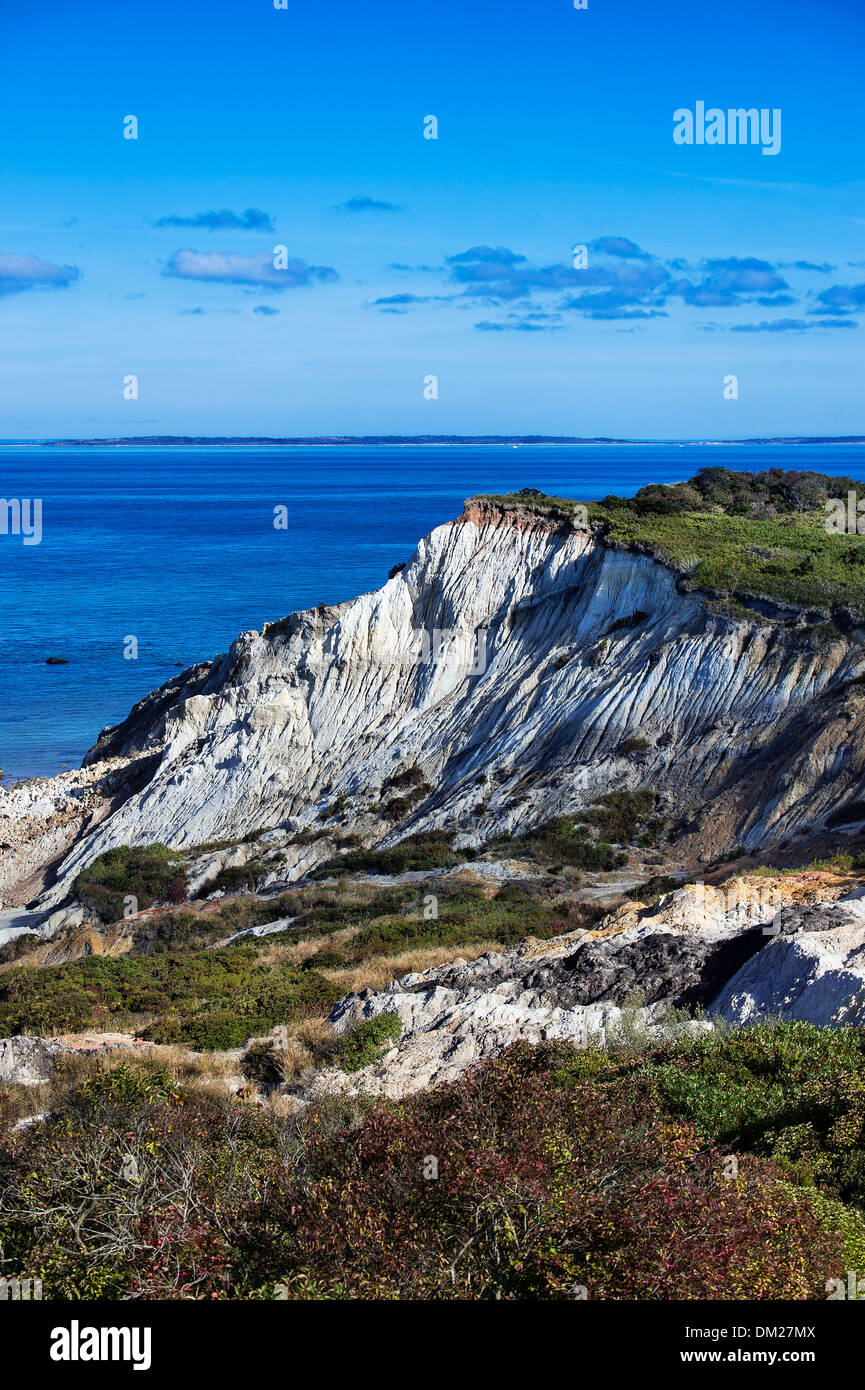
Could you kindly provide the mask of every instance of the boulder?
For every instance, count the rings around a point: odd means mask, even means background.
[[[19,1036],[0,1040],[0,1084],[14,1084],[28,1086],[39,1085],[51,1079],[57,1057],[61,1051],[59,1045],[41,1038]]]

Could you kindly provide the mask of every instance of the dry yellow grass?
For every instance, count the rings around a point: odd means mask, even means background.
[[[285,1080],[292,1080],[316,1065],[316,1058],[323,1053],[334,1037],[325,1015],[292,1024],[282,1025],[267,1038],[251,1041],[270,1041],[274,1042]]]
[[[99,1073],[123,1065],[133,1073],[151,1072],[160,1068],[166,1068],[177,1082],[193,1089],[197,1087],[230,1095],[229,1080],[238,1073],[237,1059],[230,1054],[214,1052],[195,1053],[177,1045],[170,1046],[157,1045],[144,1048],[117,1047],[97,1052],[73,1052],[62,1054],[54,1076],[46,1085],[31,1088],[32,1104],[26,1113],[34,1114],[57,1106],[71,1091]]]
[[[370,988],[379,991],[392,981],[408,973],[420,973],[447,963],[457,958],[472,961],[490,951],[501,952],[502,946],[492,940],[459,947],[433,947],[412,949],[396,955],[384,955],[374,956],[356,966],[321,972],[348,994]]]
[[[326,939],[318,938],[293,942],[289,944],[275,944],[262,951],[260,957],[261,961],[268,966],[285,965],[298,966],[322,949],[339,949],[351,941],[361,929],[358,925],[337,930],[328,935]]]

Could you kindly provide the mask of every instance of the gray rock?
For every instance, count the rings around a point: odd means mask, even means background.
[[[51,1079],[56,1060],[61,1051],[60,1046],[44,1039],[19,1036],[0,1040],[0,1083],[30,1086],[41,1084]]]

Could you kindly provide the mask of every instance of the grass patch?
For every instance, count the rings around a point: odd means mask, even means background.
[[[493,842],[486,848],[495,853],[511,853],[530,858],[553,873],[564,866],[597,871],[610,871],[627,863],[627,855],[602,840],[594,839],[586,820],[577,820],[568,816],[559,816],[520,836]]]
[[[375,956],[395,955],[409,949],[450,948],[454,953],[477,942],[493,942],[505,949],[515,945],[529,935],[545,940],[586,925],[585,913],[580,905],[554,907],[515,887],[503,887],[494,898],[466,893],[440,900],[438,919],[426,919],[420,909],[412,913],[377,917],[361,927],[338,952],[342,967],[356,966]]]
[[[589,506],[590,519],[600,523],[610,540],[638,549],[646,549],[685,573],[691,586],[713,589],[729,595],[739,591],[798,606],[830,608],[845,605],[865,611],[865,548],[857,535],[827,533],[827,499],[844,499],[859,486],[851,479],[778,469],[754,473],[707,467],[683,485],[649,485],[630,499],[611,496]],[[734,617],[755,616],[737,605],[727,610]]]
[[[775,468],[756,472],[710,467],[701,469],[688,482],[670,485],[650,484],[628,499],[614,495],[586,504],[590,522],[597,523],[612,542],[649,553],[677,568],[694,588],[708,588],[728,597],[715,610],[759,622],[761,618],[734,600],[737,592],[802,607],[834,608],[844,606],[865,614],[865,547],[857,535],[826,532],[827,501],[865,494],[864,485],[844,476],[833,477],[813,472]],[[571,516],[579,504],[573,499],[547,497],[528,488],[523,493],[489,496],[486,500],[504,506],[522,505],[545,515]],[[829,641],[835,633],[814,633],[815,640]]]

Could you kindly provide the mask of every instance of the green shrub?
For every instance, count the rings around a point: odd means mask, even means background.
[[[463,852],[454,850],[450,844],[454,836],[443,831],[430,831],[408,836],[391,848],[353,851],[329,860],[318,869],[312,877],[318,879],[338,873],[367,872],[386,874],[399,874],[410,870],[417,871],[454,866],[464,861],[467,856]]]
[[[701,469],[687,484],[649,485],[630,499],[609,497],[588,505],[589,516],[615,543],[651,553],[689,575],[687,584],[714,590],[722,596],[721,607],[733,616],[759,623],[762,616],[736,601],[751,594],[805,607],[851,607],[861,612],[865,606],[865,572],[857,560],[863,549],[858,536],[827,533],[825,502],[863,489],[853,480],[794,470],[771,469],[756,473],[718,468]],[[840,635],[832,623],[824,623],[802,634],[802,641],[830,642]]]
[[[683,887],[683,880],[665,875],[653,875],[647,880],[626,891],[625,896],[649,905],[655,905],[663,895]]]
[[[319,950],[302,963],[301,970],[331,970],[338,969],[344,966],[346,962],[342,954],[332,950]]]
[[[610,871],[627,863],[627,855],[616,850],[608,843],[594,840],[586,823],[567,816],[560,816],[540,825],[530,832],[508,841],[496,841],[490,847],[501,853],[510,848],[514,853],[524,854],[552,868],[564,865],[590,870]]]
[[[135,1107],[145,1104],[174,1102],[179,1098],[177,1087],[170,1071],[164,1067],[149,1071],[131,1070],[124,1062],[108,1070],[100,1072],[81,1085],[76,1093],[82,1100],[96,1107],[109,1102],[113,1105]]]
[[[655,804],[655,795],[648,788],[635,791],[625,790],[602,794],[585,816],[586,820],[596,828],[601,836],[617,844],[629,844],[634,841],[641,827],[647,824]]]
[[[851,1269],[860,1272],[865,1271],[865,1217],[860,1209],[846,1205],[839,1200],[828,1197],[818,1189],[808,1188],[807,1198],[823,1230],[832,1235],[839,1235],[843,1244],[842,1262],[838,1269],[839,1274]],[[801,1190],[793,1188],[794,1194],[799,1195]]]
[[[161,843],[144,846],[119,846],[100,856],[78,874],[74,884],[76,895],[105,923],[115,922],[123,916],[125,898],[134,896],[139,911],[150,907],[155,902],[180,902],[187,897],[182,857]]]
[[[665,1117],[643,1079],[624,1076],[600,1086],[591,1075],[563,1087],[554,1081],[548,1052],[519,1043],[498,1060],[479,1065],[460,1080],[393,1106],[375,1106],[359,1127],[315,1146],[315,1182],[297,1186],[295,1242],[285,1271],[298,1298],[339,1281],[343,1297],[514,1299],[572,1299],[580,1285],[591,1299],[809,1298],[821,1295],[827,1274],[842,1260],[842,1242],[823,1228],[805,1194],[792,1193],[768,1163],[742,1158],[738,1180],[725,1179],[723,1154],[697,1136],[691,1126]],[[428,1157],[436,1159],[436,1179],[427,1181]]]
[[[252,859],[243,865],[224,867],[207,887],[207,892],[221,892],[229,894],[254,891],[258,882],[268,871],[268,866],[259,859]]]
[[[362,1022],[340,1039],[334,1054],[335,1063],[347,1072],[355,1072],[378,1061],[390,1043],[397,1042],[402,1035],[402,1025],[397,1013],[387,1012]]]
[[[817,1104],[839,1080],[845,1093],[834,1120],[817,1141],[830,1154],[858,1141],[834,1122],[856,1110],[854,1079],[865,1072],[862,1032],[785,1025],[753,1028],[615,1055],[566,1043],[518,1044],[448,1084],[397,1103],[329,1097],[290,1118],[175,1084],[167,1071],[117,1067],[56,1098],[47,1121],[11,1135],[0,1129],[0,1276],[26,1269],[54,1299],[271,1299],[279,1282],[292,1298],[422,1300],[591,1300],[823,1299],[827,1278],[865,1269],[865,1229],[861,1212],[748,1150],[747,1143]],[[384,1035],[358,1030],[339,1047],[379,1049],[398,1034],[379,1019]],[[733,1121],[723,1145],[709,1131]],[[696,1123],[678,1113],[684,1104],[698,1108]],[[683,1092],[671,1084],[674,1072],[690,1083]],[[723,1105],[724,1088],[736,1091],[730,1108]],[[702,1104],[702,1081],[714,1097]]]
[[[316,971],[302,971],[285,964],[267,966],[253,946],[237,944],[222,949],[119,957],[93,956],[60,966],[18,969],[0,976],[0,1035],[4,1036],[28,1030],[48,1035],[92,1027],[126,1027],[130,1019],[148,1015],[152,1021],[140,1027],[141,1035],[162,1043],[185,1043],[200,1050],[238,1048],[251,1036],[268,1032],[274,1025],[328,1011],[341,992]]]
[[[849,1028],[819,1028],[798,1021],[725,1030],[673,1043],[650,1063],[652,1079],[667,1110],[693,1124],[701,1134],[723,1145],[731,1144],[774,1161],[797,1181],[865,1206],[865,1030]]]

